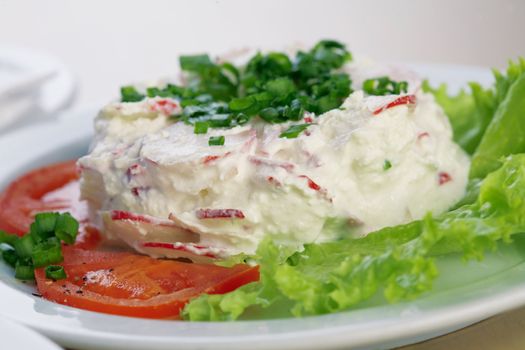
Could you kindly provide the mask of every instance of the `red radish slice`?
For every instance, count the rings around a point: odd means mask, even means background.
[[[372,114],[376,115],[390,108],[392,108],[401,105],[415,104],[416,102],[416,96],[414,95],[405,95],[397,98],[393,101],[384,106],[377,109]]]
[[[198,219],[220,219],[231,218],[244,219],[245,217],[244,213],[240,210],[236,209],[199,209],[195,212]]]
[[[220,250],[192,243],[183,243],[153,242],[144,242],[142,244],[143,250],[152,253],[155,255],[161,255],[167,257],[181,258],[182,257],[190,258],[193,262],[206,263],[218,258],[222,255]]]
[[[439,172],[438,177],[439,185],[442,185],[448,182],[452,181],[452,178],[450,174],[446,172]]]
[[[106,235],[110,238],[118,238],[140,251],[141,244],[146,241],[157,241],[187,243],[196,243],[200,241],[200,235],[187,229],[181,227],[170,220],[158,218],[147,215],[137,214],[126,211],[111,211],[102,214]]]
[[[248,160],[253,164],[257,166],[267,166],[273,168],[282,168],[289,172],[292,172],[294,168],[294,164],[286,162],[280,162],[265,158],[264,158],[252,156]]]

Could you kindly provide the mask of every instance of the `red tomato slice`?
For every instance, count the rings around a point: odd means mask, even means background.
[[[28,231],[36,213],[50,211],[69,212],[81,223],[76,245],[86,249],[95,247],[100,240],[99,232],[88,223],[87,207],[85,202],[79,200],[79,192],[78,175],[75,161],[72,160],[36,169],[20,177],[9,185],[5,191],[0,197],[0,229],[10,233],[22,235]]]
[[[229,268],[212,265],[195,264],[169,260],[161,260],[125,252],[88,251],[65,246],[63,265],[68,277],[64,280],[54,281],[46,279],[44,269],[37,269],[35,273],[38,290],[44,298],[62,304],[93,311],[119,315],[149,318],[163,318],[178,317],[181,310],[190,299],[202,293],[222,294],[259,279],[258,267],[251,267],[247,265],[239,265]]]

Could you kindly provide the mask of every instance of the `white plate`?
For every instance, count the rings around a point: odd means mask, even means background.
[[[0,318],[1,339],[0,342],[2,349],[24,349],[47,350],[60,350],[60,348],[45,337],[28,328],[7,320]]]
[[[0,263],[0,315],[16,320],[48,336],[63,346],[81,349],[230,349],[271,349],[387,348],[423,340],[455,330],[493,315],[525,304],[525,248],[525,238],[516,237],[516,244],[503,247],[480,263],[463,264],[457,257],[451,256],[438,261],[443,275],[437,280],[433,291],[412,302],[390,305],[374,301],[361,308],[335,314],[299,319],[252,320],[227,323],[196,323],[173,321],[148,320],[105,315],[54,304],[31,295],[32,287],[14,280],[11,269]],[[88,111],[62,121],[33,127],[13,133],[0,140],[1,153],[0,187],[5,185],[17,175],[31,168],[62,159],[77,157],[85,152],[90,138],[91,120],[96,111]],[[478,80],[486,83],[490,81],[490,71],[458,66],[427,66],[415,66],[433,81],[449,81],[458,88],[465,78]]]

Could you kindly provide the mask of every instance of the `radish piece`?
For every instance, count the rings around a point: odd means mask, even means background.
[[[439,172],[438,176],[439,180],[439,185],[442,185],[448,182],[452,181],[452,178],[450,174],[446,172]]]
[[[173,244],[199,243],[200,239],[200,235],[178,225],[170,220],[158,218],[152,216],[132,213],[127,211],[113,211],[103,213],[102,216],[106,235],[110,238],[117,238],[125,242],[130,246],[143,253],[148,254],[150,253],[142,249],[145,242],[153,242],[157,241],[168,242],[174,242]],[[179,257],[176,254],[169,254],[171,258]],[[188,257],[186,253],[183,257]]]
[[[401,105],[415,104],[416,102],[416,96],[414,95],[405,95],[397,98],[393,101],[384,106],[377,109],[372,114],[376,115],[390,108],[392,108]]]
[[[232,218],[244,219],[245,217],[244,213],[240,210],[236,209],[199,209],[195,212],[198,219],[215,219]]]
[[[153,252],[154,251],[161,253],[161,255],[169,257],[173,256],[178,258],[183,257],[189,258],[196,262],[207,262],[211,259],[216,259],[219,257],[218,250],[192,243],[182,243],[178,242],[176,243],[158,242],[145,242],[141,244],[143,248]]]

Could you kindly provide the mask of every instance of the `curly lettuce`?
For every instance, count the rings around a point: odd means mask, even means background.
[[[507,69],[504,73],[493,69],[495,80],[493,87],[483,88],[480,84],[473,82],[469,83],[470,93],[463,90],[454,96],[449,96],[445,83],[434,89],[426,81],[423,85],[424,91],[430,92],[434,95],[437,102],[441,105],[449,119],[452,126],[454,139],[465,151],[473,156],[470,178],[482,178],[500,165],[498,159],[504,156],[525,151],[525,59],[521,58],[516,62],[510,61]]]

